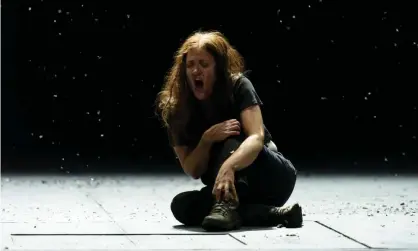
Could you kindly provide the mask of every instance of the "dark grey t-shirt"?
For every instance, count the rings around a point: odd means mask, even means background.
[[[241,111],[249,107],[254,105],[258,105],[262,106],[263,104],[254,87],[252,83],[248,78],[243,76],[237,82],[234,86],[233,91],[233,97],[234,102],[231,111],[233,115],[228,119],[236,119],[241,122],[240,115]],[[171,146],[188,146],[194,148],[198,143],[203,133],[209,128],[213,125],[204,120],[201,116],[198,119],[194,120],[192,125],[187,128],[187,135],[173,135],[170,131],[168,134],[169,142]],[[264,124],[265,136],[265,144],[272,140],[272,136]]]

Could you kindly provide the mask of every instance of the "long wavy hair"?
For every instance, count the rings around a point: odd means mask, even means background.
[[[204,49],[214,57],[216,65],[216,80],[210,101],[211,108],[217,110],[219,120],[222,116],[221,111],[227,111],[230,103],[233,102],[232,95],[232,88],[237,81],[243,74],[245,67],[243,58],[237,50],[232,46],[224,35],[217,31],[196,31],[187,38],[177,51],[174,57],[173,65],[166,75],[164,84],[156,99],[156,109],[157,115],[159,115],[164,127],[168,128],[173,134],[184,133],[192,118],[197,112],[197,101],[189,87],[186,72],[186,56],[190,49],[195,48]]]

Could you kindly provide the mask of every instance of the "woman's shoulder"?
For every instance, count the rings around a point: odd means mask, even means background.
[[[236,76],[234,81],[234,85],[233,89],[235,94],[237,94],[243,91],[249,90],[253,90],[254,88],[252,81],[249,78],[245,73],[241,73],[240,75]]]

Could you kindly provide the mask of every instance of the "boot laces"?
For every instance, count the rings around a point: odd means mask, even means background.
[[[224,202],[221,202],[217,203],[213,206],[212,213],[219,214],[225,217],[226,216],[228,215],[230,211],[229,208],[228,204]]]
[[[290,206],[286,207],[275,207],[274,209],[275,213],[276,213],[281,216],[283,216],[288,215],[291,211],[292,207]]]

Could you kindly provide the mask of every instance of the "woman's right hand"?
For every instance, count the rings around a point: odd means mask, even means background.
[[[212,143],[222,141],[229,137],[230,136],[235,136],[240,134],[240,123],[239,121],[235,119],[231,119],[214,125],[204,132],[203,136],[202,137],[204,141]]]

